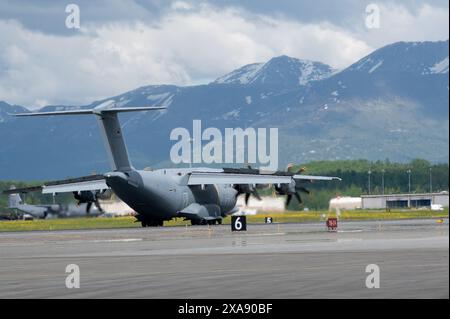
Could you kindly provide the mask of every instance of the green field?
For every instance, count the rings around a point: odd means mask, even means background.
[[[95,229],[124,228],[141,227],[140,223],[134,222],[134,217],[126,217],[104,218],[98,218],[51,219],[47,220],[37,220],[27,221],[21,220],[0,222],[0,232],[15,231],[57,230],[80,229]],[[343,211],[340,216],[340,220],[389,220],[412,219],[435,219],[448,218],[448,209],[443,211],[415,210],[385,212],[387,211]],[[264,223],[265,216],[271,216],[274,222],[284,223],[324,221],[328,215],[330,217],[335,217],[335,213],[329,213],[325,211],[305,212],[299,212],[274,213],[269,212],[256,215],[247,216],[247,221],[249,224],[256,223]],[[190,223],[181,219],[176,219],[164,224],[168,226],[177,226],[190,225]],[[226,217],[224,221],[225,225],[230,223],[231,217]]]

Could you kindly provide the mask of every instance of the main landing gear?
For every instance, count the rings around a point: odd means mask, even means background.
[[[141,223],[142,227],[154,227],[163,226],[164,221],[162,220],[142,220]]]
[[[191,225],[211,225],[222,224],[222,219],[208,220],[204,219],[198,220],[194,220],[192,219],[191,221]]]

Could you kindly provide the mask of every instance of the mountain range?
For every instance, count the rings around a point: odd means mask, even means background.
[[[121,115],[124,132],[132,162],[136,168],[174,166],[169,159],[170,149],[175,142],[169,139],[171,129],[183,127],[191,131],[193,119],[201,119],[203,128],[216,127],[222,130],[227,127],[277,127],[279,131],[279,149],[280,169],[289,162],[302,163],[315,160],[354,159],[405,161],[421,157],[432,162],[448,162],[449,156],[449,40],[437,42],[399,42],[381,48],[342,70],[336,70],[326,64],[283,56],[275,57],[266,62],[246,65],[223,76],[208,84],[195,86],[149,85],[77,108],[90,108],[112,98],[121,106],[167,106],[167,110],[162,111]],[[0,102],[0,134],[2,143],[0,155],[0,179],[55,179],[107,171],[109,167],[95,118],[85,117],[14,118],[8,114],[29,111],[26,107]],[[39,111],[46,111],[75,108],[69,106],[46,106]]]

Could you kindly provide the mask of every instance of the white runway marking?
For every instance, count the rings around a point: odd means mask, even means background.
[[[364,231],[360,229],[356,230],[339,230],[336,232],[341,233],[359,233]]]
[[[130,242],[141,241],[144,239],[140,238],[128,238],[124,239],[114,239],[96,240],[87,241],[90,242],[97,243],[114,242]]]
[[[364,240],[361,238],[349,238],[345,239],[338,239],[337,241],[338,243],[347,242],[360,241]]]

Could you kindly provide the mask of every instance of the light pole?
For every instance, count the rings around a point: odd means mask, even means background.
[[[382,192],[383,196],[385,193],[385,183],[384,179],[385,169],[382,169]]]
[[[408,192],[410,195],[411,191],[411,169],[409,169],[407,170],[408,178]]]
[[[372,172],[369,168],[368,175],[368,194],[371,195],[371,176]]]
[[[432,167],[430,167],[429,170],[429,181],[430,193],[432,193]]]

